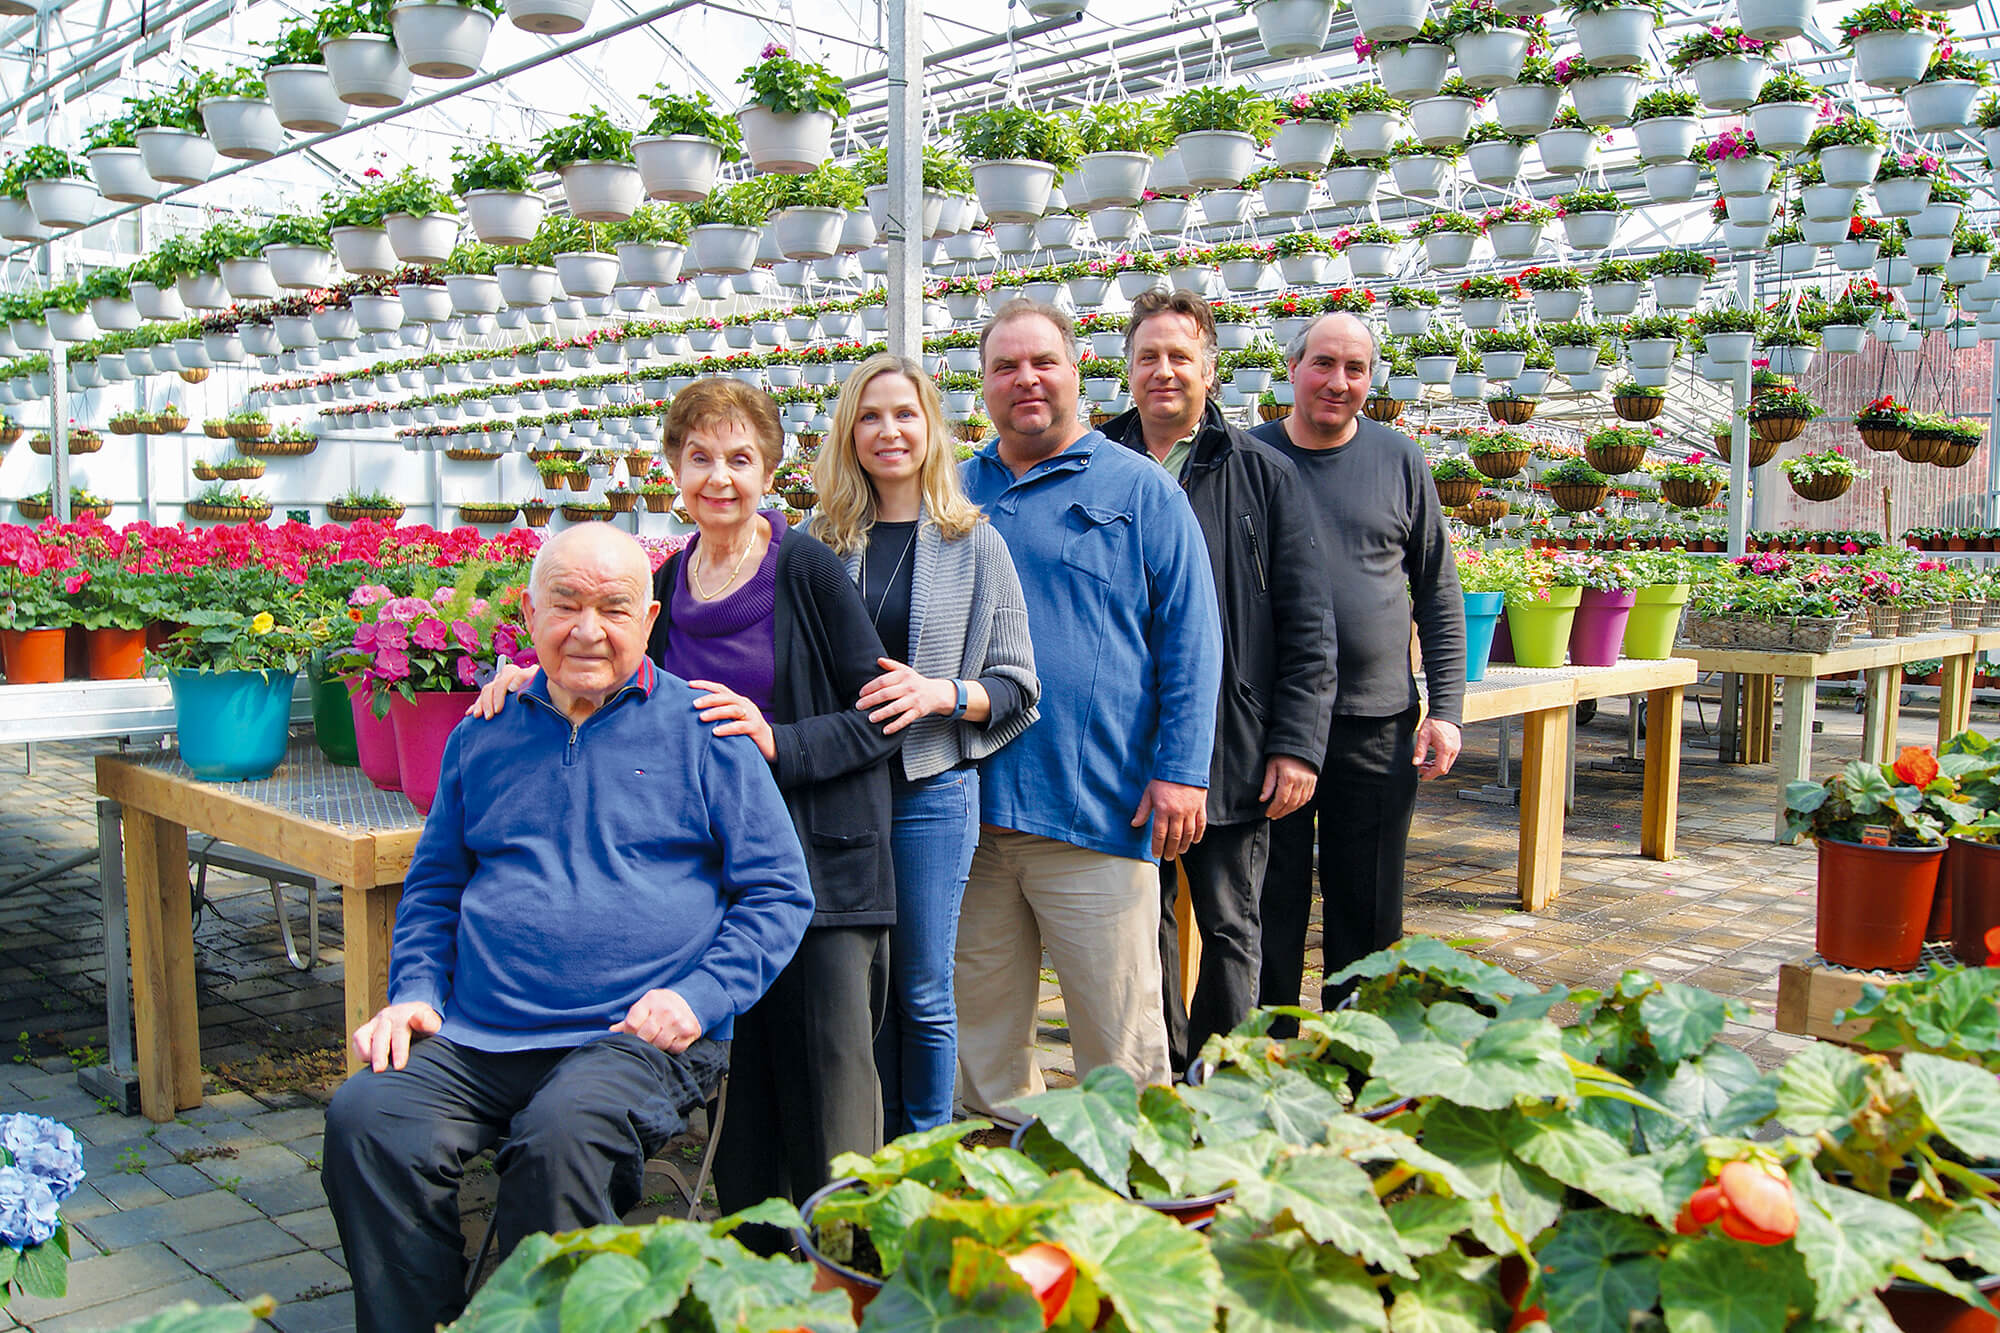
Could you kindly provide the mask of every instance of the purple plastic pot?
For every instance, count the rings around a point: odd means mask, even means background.
[[[1610,592],[1585,588],[1576,611],[1569,640],[1569,661],[1575,666],[1611,666],[1618,660],[1628,618],[1637,599],[1636,590]]]

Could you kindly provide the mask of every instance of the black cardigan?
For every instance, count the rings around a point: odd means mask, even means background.
[[[841,560],[820,541],[794,527],[786,529],[777,556],[774,625],[775,673],[771,722],[777,755],[773,770],[805,852],[815,902],[814,926],[880,926],[894,923],[896,898],[890,835],[893,813],[888,759],[900,748],[902,735],[887,736],[854,705],[866,683],[881,674],[882,645]],[[671,606],[682,557],[676,553],[656,574],[654,593],[662,608],[647,646],[650,657],[661,663],[671,634]]]

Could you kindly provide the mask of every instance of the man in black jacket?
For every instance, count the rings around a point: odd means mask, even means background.
[[[1231,1030],[1256,1003],[1260,970],[1259,894],[1268,857],[1271,822],[1310,802],[1330,727],[1337,665],[1333,624],[1323,593],[1327,569],[1293,464],[1230,423],[1211,400],[1218,364],[1215,326],[1207,303],[1185,292],[1152,292],[1135,300],[1125,336],[1134,409],[1104,426],[1105,435],[1162,463],[1184,488],[1204,535],[1221,609],[1224,660],[1205,835],[1180,858],[1202,941],[1201,970],[1191,1003],[1183,1005],[1176,920],[1177,879],[1171,862],[1161,863],[1163,996],[1173,1066],[1182,1071],[1210,1034]]]

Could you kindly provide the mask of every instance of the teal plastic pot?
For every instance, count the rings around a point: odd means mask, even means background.
[[[1466,635],[1466,680],[1474,683],[1483,679],[1489,662],[1496,627],[1505,610],[1505,594],[1501,592],[1469,592],[1463,594]]]
[[[1547,599],[1509,600],[1506,608],[1515,663],[1522,667],[1548,669],[1563,666],[1576,612],[1583,590],[1572,587],[1547,589]]]
[[[1658,660],[1671,656],[1682,614],[1690,592],[1688,583],[1640,588],[1626,623],[1622,654],[1629,659]]]
[[[218,782],[268,778],[285,758],[296,673],[243,671],[205,672],[172,669],[169,674],[182,760],[198,779]]]

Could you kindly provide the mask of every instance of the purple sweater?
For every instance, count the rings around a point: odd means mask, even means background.
[[[787,523],[778,511],[762,511],[772,530],[768,550],[753,575],[732,593],[712,602],[697,598],[687,583],[700,541],[698,535],[684,551],[669,611],[674,630],[661,665],[684,680],[714,680],[749,698],[768,717],[771,712],[775,678],[774,618],[777,558]],[[716,571],[703,568],[703,583],[711,582]]]

